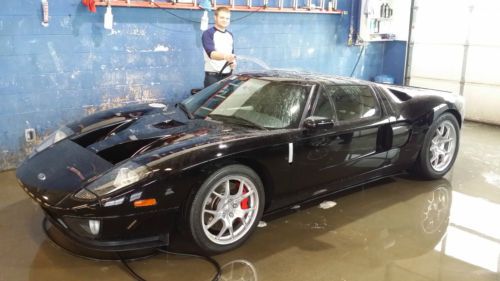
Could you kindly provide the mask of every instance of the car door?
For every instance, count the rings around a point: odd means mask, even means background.
[[[373,89],[368,85],[322,85],[317,95],[316,101],[310,116],[332,119],[334,123],[333,128],[323,129],[304,129],[296,135],[293,144],[293,183],[295,192],[300,191],[318,193],[318,192],[341,188],[352,183],[354,179],[384,166],[387,160],[386,152],[390,147],[390,141],[385,140],[390,134],[391,127],[389,121]]]

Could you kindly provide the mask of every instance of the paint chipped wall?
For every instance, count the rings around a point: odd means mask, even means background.
[[[203,78],[203,60],[199,24],[189,21],[199,21],[202,11],[169,11],[189,20],[182,20],[161,9],[112,8],[115,22],[113,31],[103,29],[104,8],[99,7],[97,14],[91,14],[76,0],[49,0],[50,21],[48,28],[41,25],[41,6],[39,0],[17,0],[3,2],[0,17],[0,170],[14,168],[31,150],[34,144],[25,142],[24,131],[28,128],[35,128],[39,140],[67,122],[104,109],[132,103],[152,101],[161,99],[171,102],[177,102],[189,95],[190,89],[202,87]],[[330,15],[255,13],[243,19],[249,13],[233,12],[231,30],[235,36],[235,50],[239,58],[239,70],[261,69],[263,64],[273,68],[287,68],[342,75],[350,75],[359,53],[360,47],[346,47],[350,16]],[[370,44],[362,56],[354,76],[370,79],[382,71],[384,43]],[[342,1],[340,9],[348,9],[351,1]]]

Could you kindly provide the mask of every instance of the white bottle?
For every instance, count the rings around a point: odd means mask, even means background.
[[[200,26],[200,30],[203,31],[207,30],[208,28],[208,24],[209,20],[208,16],[208,12],[205,10],[201,19]]]
[[[104,28],[107,29],[111,30],[113,27],[113,15],[111,10],[111,6],[109,5],[108,4],[107,9],[104,18]]]

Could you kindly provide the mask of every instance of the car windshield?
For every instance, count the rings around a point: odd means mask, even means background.
[[[277,79],[253,78],[246,76],[233,76],[233,77],[220,81],[206,88],[182,102],[183,107],[195,118],[200,118],[211,119],[264,129],[272,129],[295,128],[297,127],[306,102],[312,86],[311,84],[306,84],[294,81],[278,81]]]

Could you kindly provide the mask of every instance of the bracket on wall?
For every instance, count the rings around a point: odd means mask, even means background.
[[[211,0],[212,4],[212,8],[223,7],[228,7],[233,11],[256,12],[267,12],[290,13],[304,13],[327,14],[347,14],[347,11],[338,10],[334,8],[330,9],[331,5],[328,5],[327,0],[307,0],[305,6],[301,7],[298,6],[298,0],[277,0],[278,6],[269,6],[269,0],[261,0],[263,5],[255,5],[254,0],[238,1],[247,4],[245,5],[236,5],[236,0],[226,0],[224,4],[218,4],[216,0]],[[203,9],[198,6],[198,0],[174,0],[170,1],[150,0],[98,0],[96,2],[96,6],[105,6],[109,5],[119,7],[152,8],[174,9],[197,10]]]
[[[49,24],[49,7],[48,0],[41,0],[42,10],[42,23],[41,21],[42,26],[47,27]]]

